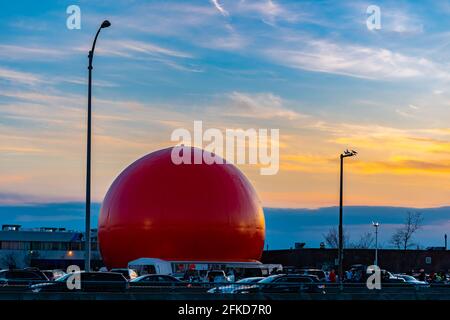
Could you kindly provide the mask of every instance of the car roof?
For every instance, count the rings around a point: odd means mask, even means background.
[[[31,269],[27,270],[28,269],[4,269],[6,270],[1,270],[1,272],[18,272],[27,273],[42,274],[43,272],[39,270],[35,270]]]
[[[130,281],[137,282],[142,279],[148,277],[161,277],[159,276],[172,278],[178,280],[180,280],[175,277],[171,275],[155,274],[147,274],[136,277]]]
[[[297,270],[306,271],[322,271],[322,272],[324,271],[320,269],[308,268],[301,268]]]
[[[298,274],[278,274],[276,275],[268,276],[271,277],[275,278],[278,277],[307,277],[309,278],[314,277],[318,277],[314,275]]]

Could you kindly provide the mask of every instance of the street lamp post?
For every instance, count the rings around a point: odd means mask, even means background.
[[[90,214],[91,198],[91,106],[92,72],[93,67],[92,64],[96,42],[101,29],[109,27],[111,25],[109,20],[103,21],[96,34],[93,42],[92,47],[88,55],[89,63],[88,68],[89,72],[88,81],[88,104],[87,127],[87,155],[86,178],[86,196],[85,239],[85,271],[90,271],[91,269],[90,263],[91,253],[91,247],[90,220],[91,212]]]
[[[353,150],[349,151],[350,150],[345,150],[340,156],[340,195],[339,218],[339,228],[338,233],[339,231],[338,257],[339,277],[339,281],[341,285],[342,290],[343,274],[343,170],[344,158],[349,157],[356,156],[357,152]]]
[[[372,222],[372,224],[375,228],[375,258],[374,265],[377,266],[378,266],[378,227],[381,225],[377,222]]]

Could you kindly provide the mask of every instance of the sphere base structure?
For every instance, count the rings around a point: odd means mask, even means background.
[[[246,177],[233,164],[173,164],[171,157],[173,147],[151,153],[136,161],[124,170],[115,180],[108,191],[102,205],[99,220],[98,235],[101,254],[105,265],[109,268],[127,266],[128,262],[138,258],[147,257],[176,261],[239,261],[246,262],[258,260],[261,256],[264,245],[265,233],[264,215],[260,202],[254,189]],[[189,147],[193,153],[206,151]]]

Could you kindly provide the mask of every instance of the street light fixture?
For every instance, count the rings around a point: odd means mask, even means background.
[[[93,67],[92,64],[96,42],[101,29],[109,27],[112,24],[107,20],[103,21],[96,34],[93,42],[92,47],[88,55],[89,63],[88,68],[89,72],[88,81],[88,104],[87,127],[87,155],[86,178],[86,201],[85,234],[85,271],[90,271],[91,246],[90,245],[91,241],[90,228],[90,223],[91,189],[91,102],[92,80],[92,71]]]
[[[339,279],[341,286],[342,290],[343,274],[343,166],[344,158],[349,157],[356,156],[357,152],[353,150],[349,151],[347,148],[340,156],[340,196],[339,219],[339,238],[338,259],[339,275]]]
[[[378,222],[372,222],[372,224],[375,228],[375,258],[374,265],[377,266],[378,266],[378,228],[380,225],[380,223]]]

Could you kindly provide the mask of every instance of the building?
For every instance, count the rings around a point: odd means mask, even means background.
[[[416,270],[423,269],[427,272],[438,271],[450,271],[450,251],[443,247],[438,249],[432,248],[423,250],[378,249],[378,265],[382,268],[394,272],[406,272],[413,269]],[[303,248],[299,249],[275,250],[264,251],[261,261],[266,264],[275,263],[279,263],[284,266],[303,267],[326,269],[336,268],[338,253],[337,249],[315,248]],[[354,264],[373,265],[375,254],[375,249],[345,249],[343,262],[344,270],[348,270]]]
[[[3,225],[0,234],[0,269],[11,268],[38,267],[42,269],[65,269],[70,265],[78,265],[82,270],[84,267],[84,233],[60,228],[45,227],[28,229],[23,228],[19,225]],[[92,264],[93,268],[99,268],[102,264],[97,244],[97,230],[93,229],[91,232]]]

